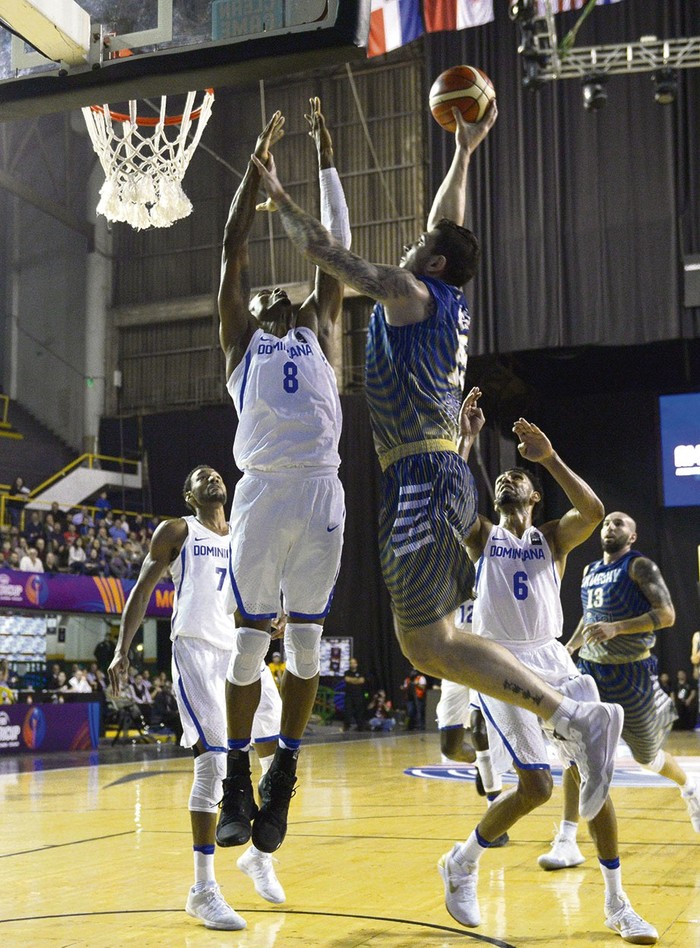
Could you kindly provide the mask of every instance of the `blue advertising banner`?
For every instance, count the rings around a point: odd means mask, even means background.
[[[0,608],[10,608],[48,612],[97,613],[120,615],[135,580],[124,580],[113,578],[77,576],[58,573],[32,573],[4,570],[0,572]],[[147,607],[146,615],[155,618],[171,618],[174,590],[173,582],[161,582],[156,587]]]

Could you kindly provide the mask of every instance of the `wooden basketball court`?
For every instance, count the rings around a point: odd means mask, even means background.
[[[483,809],[467,767],[448,780],[450,768],[441,765],[437,734],[366,735],[366,739],[348,740],[329,727],[330,742],[305,745],[300,760],[298,793],[292,803],[290,829],[276,868],[288,898],[284,906],[271,906],[256,895],[251,880],[234,867],[241,849],[217,850],[217,878],[228,900],[249,924],[243,932],[212,932],[184,913],[184,905],[193,874],[187,803],[191,784],[191,758],[173,745],[124,748],[81,757],[17,758],[0,760],[0,796],[4,816],[0,852],[0,942],[6,946],[212,946],[235,944],[247,948],[302,945],[331,948],[484,945],[542,948],[557,945],[606,948],[623,943],[603,925],[603,884],[593,849],[585,830],[578,835],[587,862],[575,869],[544,873],[535,858],[546,850],[559,819],[560,790],[556,788],[552,801],[512,829],[510,845],[484,855],[479,886],[483,921],[480,929],[463,929],[446,914],[436,863],[441,854],[469,834]],[[619,817],[624,886],[635,908],[658,929],[662,946],[700,948],[700,836],[694,833],[675,785],[642,773],[627,757],[619,761],[613,797]],[[673,735],[669,746],[700,779],[700,732]]]

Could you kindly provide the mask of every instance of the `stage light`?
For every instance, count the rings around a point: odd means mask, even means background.
[[[652,77],[655,85],[654,94],[655,101],[662,105],[668,105],[673,103],[677,97],[678,89],[677,75],[675,70],[671,68],[665,67],[655,72]]]
[[[536,14],[535,4],[535,0],[512,0],[509,6],[509,15],[511,20],[520,22],[532,20]]]
[[[585,76],[582,81],[583,107],[589,111],[596,111],[602,108],[607,102],[607,92],[605,85],[608,77],[604,74],[596,73]]]

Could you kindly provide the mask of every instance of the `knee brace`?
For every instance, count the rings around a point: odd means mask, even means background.
[[[194,777],[188,805],[189,811],[215,813],[222,795],[222,781],[226,775],[226,753],[207,751],[194,759]]]
[[[252,684],[260,678],[261,670],[270,642],[270,635],[265,631],[243,627],[235,630],[234,645],[232,651],[226,676],[227,680],[235,685],[244,686]]]
[[[652,761],[648,763],[641,763],[641,766],[645,769],[658,774],[664,766],[666,757],[664,749],[660,749]]]
[[[295,677],[306,680],[313,678],[320,671],[320,641],[322,633],[322,626],[314,623],[295,623],[291,622],[287,624],[284,638],[287,670]]]

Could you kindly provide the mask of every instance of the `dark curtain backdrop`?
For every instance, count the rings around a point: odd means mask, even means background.
[[[427,82],[456,62],[479,65],[491,76],[497,91],[499,119],[489,139],[477,153],[470,170],[471,225],[482,241],[485,261],[470,293],[475,316],[471,349],[473,354],[580,345],[626,345],[700,334],[700,312],[683,312],[680,255],[700,251],[700,115],[700,69],[680,70],[678,103],[666,108],[654,102],[651,73],[609,77],[607,107],[591,114],[583,110],[580,83],[576,78],[549,83],[536,94],[522,89],[520,60],[515,54],[519,33],[507,14],[508,3],[496,2],[494,23],[476,29],[428,35],[425,40]],[[595,10],[578,34],[578,46],[631,42],[646,34],[664,38],[700,35],[700,3],[683,0],[627,0]],[[436,189],[453,154],[453,139],[428,118],[431,186]],[[556,17],[560,38],[577,19],[574,13]]]

